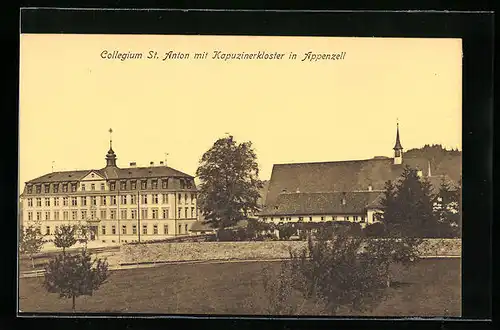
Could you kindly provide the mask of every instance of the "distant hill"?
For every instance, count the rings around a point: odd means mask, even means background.
[[[462,171],[462,151],[455,149],[447,149],[438,144],[429,145],[427,144],[420,148],[410,149],[404,153],[403,157],[414,158],[412,157],[424,158],[428,160],[431,164],[432,175],[439,175],[446,174],[456,182],[460,179]]]

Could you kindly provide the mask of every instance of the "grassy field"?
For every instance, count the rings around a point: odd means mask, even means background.
[[[277,270],[280,262],[247,262],[241,263],[168,265],[152,268],[113,271],[109,280],[91,297],[77,297],[76,306],[77,312],[102,312],[183,314],[267,314],[268,303],[261,280],[261,273],[264,266],[268,265]],[[368,312],[355,315],[374,316],[460,316],[461,304],[460,259],[425,259],[409,270],[394,269],[395,284],[387,290],[387,298]],[[58,298],[58,294],[48,294],[42,287],[43,277],[21,279],[19,286],[19,305],[21,310],[27,312],[71,312],[71,300]]]

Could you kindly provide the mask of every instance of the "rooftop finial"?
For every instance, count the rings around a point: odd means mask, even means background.
[[[112,132],[113,132],[112,128],[109,129],[110,137],[110,149],[112,149]]]

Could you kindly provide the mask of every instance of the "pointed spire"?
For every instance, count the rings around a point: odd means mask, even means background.
[[[110,150],[112,150],[112,132],[113,132],[112,128],[109,129],[110,137]]]
[[[396,141],[395,145],[393,149],[396,150],[402,150],[403,148],[400,141],[399,130],[399,123],[397,123],[397,130]]]

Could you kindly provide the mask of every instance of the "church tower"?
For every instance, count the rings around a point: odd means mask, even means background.
[[[112,130],[110,127],[109,131],[110,135],[110,148],[106,156],[106,167],[116,167],[116,161],[117,157],[112,148],[112,138],[111,133],[112,135]]]
[[[393,149],[394,151],[394,164],[397,165],[402,164],[402,160],[403,148],[400,141],[399,130],[399,123],[397,123],[397,128],[396,141],[395,145]]]

